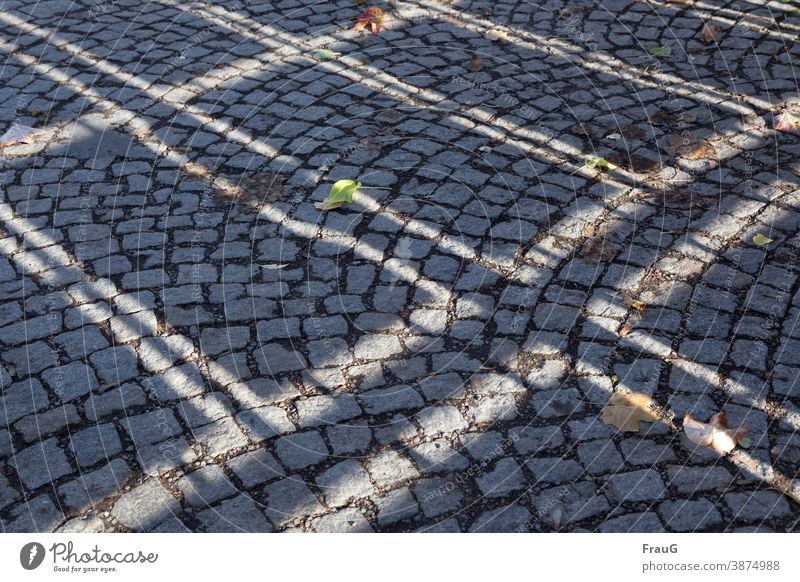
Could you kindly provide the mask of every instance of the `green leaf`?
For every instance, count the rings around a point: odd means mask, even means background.
[[[358,182],[353,180],[346,179],[344,180],[339,180],[333,184],[328,195],[327,201],[330,205],[338,202],[345,203],[352,203],[354,192],[362,185]]]
[[[330,49],[318,49],[311,53],[313,57],[319,60],[329,60],[341,55],[341,53],[336,52]]]
[[[757,234],[752,237],[752,242],[758,246],[765,246],[773,242],[773,240],[760,233]]]
[[[617,168],[616,164],[611,163],[605,159],[600,157],[586,157],[584,163],[586,167],[591,168],[597,168],[602,169],[609,170]]]
[[[752,441],[750,437],[746,436],[744,436],[738,440],[738,444],[742,447],[745,448],[750,448],[752,445]]]
[[[659,57],[667,57],[671,56],[672,52],[671,47],[667,46],[662,46],[658,47],[650,48],[649,52],[652,56]]]

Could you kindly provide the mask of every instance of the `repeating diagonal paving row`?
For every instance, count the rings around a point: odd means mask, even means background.
[[[798,23],[787,5],[724,1],[694,6],[615,0],[602,3],[395,2],[387,6],[386,29],[376,36],[348,31],[359,8],[348,2],[210,3],[205,2],[3,2],[2,120],[46,128],[33,142],[3,149],[0,249],[0,524],[5,531],[643,531],[797,530],[798,506],[776,490],[790,491],[800,463],[798,227],[797,139],[767,129],[777,104],[798,105],[793,69]],[[614,389],[649,393],[668,413],[706,418],[723,409],[732,424],[749,423],[753,446],[725,458],[689,448],[669,415],[640,434],[623,434],[599,421],[599,412]],[[355,203],[326,214],[314,209],[334,180],[361,180]],[[712,147],[706,155],[675,154],[674,134]],[[719,45],[702,45],[695,35],[709,17],[720,27]],[[586,155],[606,157],[618,166],[604,173],[581,166]],[[311,51],[329,47],[342,54],[330,60],[314,59]],[[656,60],[647,49],[672,45],[672,58]],[[765,247],[750,242],[758,232],[774,240]],[[508,35],[496,43],[486,37],[497,26]]]

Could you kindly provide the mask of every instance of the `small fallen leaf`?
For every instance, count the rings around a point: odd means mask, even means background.
[[[42,130],[15,123],[12,123],[8,130],[0,137],[0,147],[4,147],[20,143],[30,144],[35,136],[36,136],[44,132]]]
[[[796,135],[800,135],[800,119],[788,112],[784,112],[774,118],[774,129],[778,131]]]
[[[330,49],[317,49],[319,50],[314,50],[311,54],[313,57],[319,60],[327,60],[332,59],[341,55],[341,53],[334,51]]]
[[[339,202],[346,203],[352,203],[354,193],[361,185],[360,183],[353,180],[346,179],[337,181],[333,184],[327,198],[328,202],[333,203]]]
[[[601,169],[610,170],[618,167],[614,164],[601,157],[586,157],[584,163],[585,167],[592,168],[597,168]]]
[[[628,335],[632,329],[632,325],[630,321],[626,321],[625,323],[619,331],[618,334],[620,337],[624,337]]]
[[[671,47],[667,46],[659,46],[661,47],[656,47],[649,49],[649,54],[656,57],[667,57],[671,56],[672,52]]]
[[[687,412],[684,417],[683,424],[684,433],[691,442],[699,445],[708,447],[722,454],[730,453],[736,446],[738,441],[746,436],[748,429],[746,424],[734,430],[727,427],[725,413],[721,412],[714,414],[707,424],[696,420]]]
[[[384,25],[385,15],[382,9],[376,7],[372,7],[364,10],[356,16],[356,23],[352,29],[355,30],[360,30],[365,28],[369,28],[373,34],[377,34]]]
[[[697,38],[704,44],[709,44],[715,42],[717,37],[718,29],[714,24],[706,22],[703,26]]]
[[[639,432],[639,422],[655,422],[660,418],[651,408],[653,401],[649,396],[639,393],[616,392],[611,395],[607,405],[601,411],[601,418],[604,424],[615,426],[625,432]]]
[[[467,63],[466,67],[469,71],[476,72],[483,70],[485,64],[482,58],[476,56]]]
[[[647,304],[643,301],[628,296],[624,296],[622,299],[624,305],[636,311],[643,311],[646,307]]]
[[[501,29],[495,28],[486,32],[485,37],[490,41],[494,42],[507,39],[508,35],[506,31]]]
[[[752,237],[752,242],[758,246],[765,246],[773,242],[773,240],[760,233],[758,233]]]
[[[689,160],[709,159],[715,157],[716,151],[712,144],[706,140],[699,140],[701,141],[684,146],[678,150],[678,154],[682,157]]]
[[[325,211],[335,209],[347,203],[352,203],[354,193],[361,185],[358,181],[347,179],[336,181],[332,186],[326,200],[322,202],[315,203],[315,207],[320,210]]]
[[[342,206],[345,203],[343,202],[332,203],[326,200],[326,201],[314,203],[315,208],[321,211],[333,210]]]

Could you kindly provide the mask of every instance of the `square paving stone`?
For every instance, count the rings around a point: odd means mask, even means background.
[[[69,402],[86,395],[97,390],[99,386],[95,373],[88,365],[77,362],[74,362],[47,370],[42,374],[42,378],[49,388],[64,402]]]
[[[197,518],[203,525],[206,532],[213,533],[240,532],[256,533],[269,532],[273,529],[257,505],[245,494],[224,501],[219,505],[197,513]]]
[[[420,510],[419,505],[408,487],[404,487],[391,491],[382,497],[373,497],[372,499],[376,506],[378,512],[377,519],[379,524],[383,525],[387,525],[413,517],[418,514]]]
[[[58,444],[57,439],[51,438],[24,449],[15,455],[9,464],[15,468],[25,486],[30,490],[34,490],[43,485],[54,481],[72,472],[72,468],[63,449]]]
[[[374,530],[364,516],[360,509],[348,507],[321,517],[314,521],[313,526],[315,531],[322,533],[366,533],[373,532]]]
[[[90,427],[73,434],[70,440],[70,447],[78,462],[81,467],[87,467],[93,465],[101,460],[109,459],[121,451],[122,447],[116,428],[113,424],[107,423]]]
[[[248,440],[242,431],[233,419],[227,417],[193,430],[193,434],[196,441],[205,447],[209,455],[213,457],[227,453],[232,450],[247,446]]]
[[[135,350],[130,346],[116,346],[91,354],[90,360],[101,380],[106,384],[111,386],[115,386],[127,380],[135,378],[138,374],[137,356]]]
[[[332,507],[339,507],[346,504],[349,499],[358,499],[366,497],[373,493],[374,489],[367,473],[357,460],[346,460],[328,469],[317,477],[316,482],[323,494],[328,505]]]
[[[185,502],[194,507],[206,507],[221,499],[234,496],[238,491],[218,465],[209,465],[190,473],[177,480],[176,485],[184,496]]]
[[[135,416],[129,416],[119,422],[137,446],[158,443],[183,432],[175,417],[174,412],[168,408],[162,408]]]
[[[245,487],[249,488],[286,476],[285,471],[278,463],[271,454],[263,450],[250,451],[237,456],[227,461],[227,465],[242,482]]]
[[[371,458],[367,462],[367,468],[373,480],[378,486],[383,487],[390,488],[401,483],[406,480],[417,478],[419,473],[409,460],[403,457],[398,453],[393,451],[387,451]]]
[[[324,442],[317,432],[306,432],[304,433],[298,433],[282,437],[276,441],[274,448],[278,457],[285,465],[291,469],[302,469],[320,463],[329,456],[329,452]]]
[[[150,531],[163,522],[178,515],[180,511],[180,506],[177,500],[170,492],[166,490],[156,478],[151,478],[123,495],[118,499],[111,510],[111,515],[123,525],[138,531]]]
[[[108,464],[92,472],[84,473],[78,478],[63,485],[58,488],[59,495],[64,502],[66,506],[81,512],[97,505],[110,496],[122,491],[123,486],[134,473],[122,459],[114,459]]]
[[[290,477],[265,487],[264,492],[267,499],[267,516],[275,525],[281,525],[299,518],[323,512],[324,508],[316,497],[300,478]]]

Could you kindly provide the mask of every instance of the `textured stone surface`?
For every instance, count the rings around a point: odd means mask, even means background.
[[[799,508],[774,492],[800,462],[798,424],[800,353],[796,136],[771,130],[774,115],[797,106],[790,4],[720,0],[709,3],[573,2],[391,2],[384,31],[375,35],[349,30],[360,7],[350,3],[220,3],[52,2],[46,10],[4,1],[2,41],[8,55],[0,87],[0,134],[14,122],[43,130],[30,142],[3,146],[0,188],[0,520],[7,531],[554,531],[595,531],[737,531],[743,528],[797,529]],[[749,423],[753,447],[726,457],[688,446],[679,432],[684,411],[703,421],[724,408],[731,426]],[[641,433],[621,433],[599,419],[612,391],[648,393],[675,422],[641,425]],[[352,203],[322,213],[314,207],[340,178],[361,181]],[[704,21],[724,19],[718,44],[704,45],[696,37]],[[312,57],[319,47],[342,53],[328,63]],[[603,157],[617,167],[605,169],[585,164],[587,156]],[[500,26],[508,38],[492,43],[486,33]],[[648,50],[671,45],[671,57],[653,57]],[[721,76],[720,62],[739,65]],[[749,456],[764,466],[748,470]],[[755,245],[756,233],[773,240]]]

